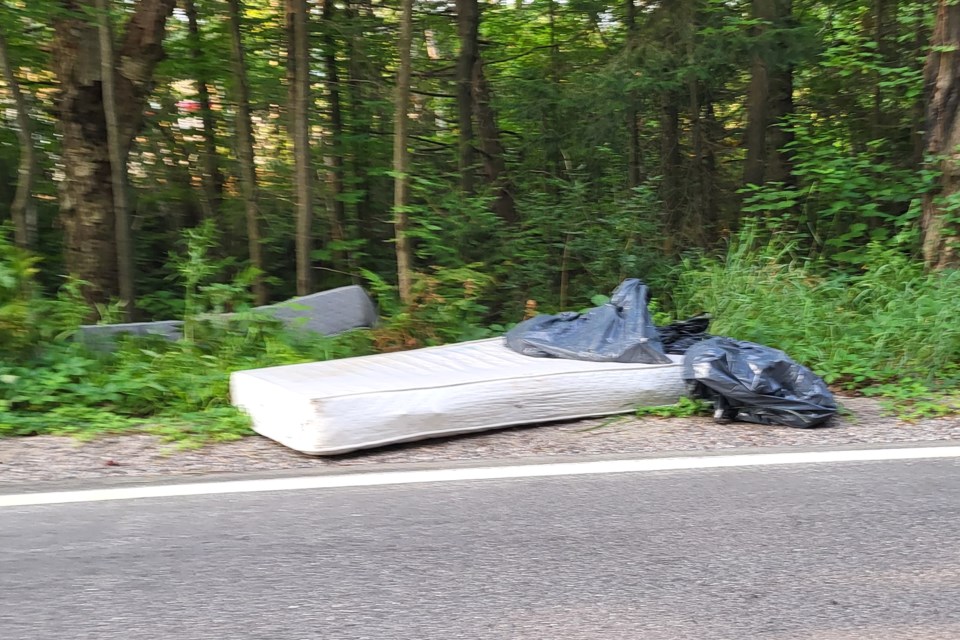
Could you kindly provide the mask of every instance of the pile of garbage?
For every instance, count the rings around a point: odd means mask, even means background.
[[[506,334],[506,346],[524,355],[593,361],[662,364],[673,362],[669,355],[683,355],[683,376],[692,397],[713,402],[716,421],[738,420],[762,424],[809,428],[822,425],[838,411],[837,405],[825,382],[809,369],[797,363],[782,351],[763,345],[708,334],[711,316],[705,314],[660,327],[656,326],[649,311],[650,291],[639,279],[627,279],[614,290],[608,303],[583,313],[571,312],[534,317],[519,324]]]

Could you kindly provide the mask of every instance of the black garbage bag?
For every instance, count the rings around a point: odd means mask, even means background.
[[[685,355],[682,376],[692,387],[691,396],[713,401],[716,409],[715,417],[719,420],[739,420],[763,424],[777,424],[800,428],[820,426],[837,412],[837,406],[831,393],[822,379],[806,368],[789,358],[784,352],[758,344],[721,337],[714,337],[691,346]]]
[[[648,310],[649,290],[639,279],[626,279],[616,288],[607,304],[595,308],[583,314],[572,312],[534,317],[519,324],[505,335],[507,346],[521,354],[537,357],[549,357],[604,362],[624,362],[654,364],[664,364],[672,362],[665,354],[659,335]]]
[[[712,317],[705,313],[685,320],[678,321],[666,326],[656,328],[666,353],[680,355],[685,354],[693,344],[712,337],[707,332]]]

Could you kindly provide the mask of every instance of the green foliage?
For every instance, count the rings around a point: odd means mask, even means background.
[[[360,330],[330,338],[282,328],[275,321],[239,312],[228,321],[204,319],[204,313],[243,306],[247,294],[245,285],[219,281],[221,267],[206,254],[212,243],[209,231],[189,231],[184,254],[173,259],[183,277],[192,315],[186,319],[191,331],[183,341],[171,342],[158,337],[121,337],[115,351],[107,353],[90,352],[82,343],[69,339],[83,317],[83,307],[74,297],[78,288],[69,284],[58,299],[25,298],[32,289],[30,262],[16,251],[4,251],[0,257],[0,282],[6,282],[4,306],[18,311],[24,298],[37,313],[8,312],[8,332],[19,340],[4,342],[0,362],[0,435],[63,434],[90,434],[138,429],[194,444],[214,440],[227,440],[250,433],[247,419],[229,405],[228,374],[237,370],[330,359],[371,352],[373,336]]]
[[[381,307],[387,318],[383,325],[371,331],[377,351],[393,351],[484,338],[492,335],[492,329],[486,327],[485,320],[488,309],[482,302],[482,298],[492,284],[493,279],[479,271],[480,264],[472,264],[457,268],[434,267],[429,273],[415,273],[412,304],[405,306],[400,304],[394,287],[372,272],[364,272]]]
[[[680,316],[706,309],[715,314],[711,332],[766,344],[783,350],[814,369],[829,382],[846,389],[871,388],[887,395],[911,388],[913,397],[953,387],[960,379],[960,299],[955,295],[960,282],[960,272],[927,273],[895,241],[867,243],[860,268],[849,272],[822,269],[823,264],[796,255],[796,242],[758,243],[757,225],[749,225],[734,239],[724,259],[701,256],[688,257],[680,268],[674,299]]]
[[[797,119],[791,127],[795,140],[787,146],[793,152],[795,185],[791,186],[775,183],[749,187],[745,193],[743,213],[765,216],[768,225],[778,236],[786,232],[794,237],[810,257],[822,257],[844,263],[858,263],[865,254],[863,249],[871,241],[884,241],[898,231],[916,224],[919,217],[917,199],[934,177],[924,172],[901,168],[890,162],[876,159],[890,151],[883,140],[872,141],[860,150],[838,143],[838,133],[821,122],[802,122]]]
[[[863,390],[864,395],[882,398],[884,407],[888,412],[906,420],[916,420],[928,418],[937,418],[960,413],[960,394],[953,390],[932,389],[927,381],[906,376],[893,382],[875,385]]]
[[[392,209],[392,97],[396,60],[396,13],[334,3],[311,19],[316,97],[321,108],[311,110],[315,196],[314,261],[320,289],[365,280],[376,295],[385,319],[377,330],[326,339],[303,337],[245,313],[251,304],[244,204],[239,187],[229,39],[219,2],[197,0],[200,51],[196,56],[183,18],[168,20],[164,56],[151,83],[155,88],[131,154],[139,310],[152,319],[185,318],[185,341],[123,340],[115,354],[90,353],[69,339],[89,311],[82,302],[79,282],[63,278],[61,225],[55,224],[61,138],[56,133],[54,21],[62,2],[7,2],[1,26],[27,93],[40,171],[35,189],[41,237],[32,257],[0,237],[0,433],[83,432],[135,428],[196,442],[246,433],[245,421],[225,403],[229,370],[445,343],[494,335],[534,310],[547,313],[599,303],[625,277],[641,277],[654,289],[656,321],[706,310],[716,317],[715,331],[779,346],[842,386],[880,395],[926,415],[951,404],[931,397],[957,380],[956,275],[924,273],[919,265],[919,201],[941,177],[919,166],[924,57],[935,10],[933,3],[793,2],[791,16],[765,24],[745,2],[649,3],[636,12],[636,40],[628,47],[624,7],[591,0],[486,4],[480,22],[480,57],[504,166],[500,179],[513,196],[519,221],[510,225],[494,214],[487,127],[474,112],[475,190],[466,194],[459,188],[456,56],[460,46],[457,20],[429,3],[418,3],[411,136],[410,234],[415,246],[415,301],[406,307],[396,302]],[[251,91],[265,278],[275,301],[295,294],[293,163],[288,127],[285,15],[282,2],[244,2],[243,36]],[[774,70],[791,67],[795,113],[775,126],[789,126],[790,180],[741,189],[751,74],[757,54]],[[0,219],[6,219],[20,151],[12,120],[0,132]],[[204,134],[210,134],[223,189],[217,202],[207,202]],[[197,99],[200,79],[207,85],[212,102],[210,130],[177,103]],[[938,196],[948,230],[960,223],[960,196]],[[138,5],[114,4],[120,31]],[[117,319],[117,306],[103,303],[94,309],[104,323]],[[667,176],[678,185],[672,212],[665,212]],[[664,133],[672,109],[679,129],[672,149]],[[328,214],[335,202],[342,205],[341,238]],[[709,257],[731,234],[735,236],[724,259]],[[230,323],[212,323],[211,315],[236,311]],[[627,167],[635,161],[640,185],[630,186]],[[736,236],[745,215],[757,219]],[[340,82],[330,83],[330,56]],[[675,251],[689,252],[678,267]]]
[[[649,416],[665,418],[685,418],[689,417],[711,415],[713,411],[712,405],[706,401],[682,397],[678,402],[672,405],[653,407],[639,407],[635,413],[638,417],[644,417]]]
[[[541,312],[553,312],[561,309],[561,287],[564,271],[568,278],[566,301],[585,300],[598,293],[609,293],[623,278],[640,276],[649,282],[658,283],[666,278],[668,267],[658,243],[662,235],[660,203],[655,190],[647,184],[625,194],[611,190],[604,194],[595,194],[586,179],[569,182],[557,182],[555,195],[535,192],[523,197],[518,204],[524,215],[524,225],[509,234],[500,249],[503,257],[494,267],[499,303],[505,306],[505,319],[516,321],[527,300],[535,300]]]
[[[19,351],[32,342],[34,331],[32,327],[30,306],[35,296],[33,277],[37,272],[36,265],[37,259],[13,246],[6,236],[6,230],[0,226],[0,356],[4,352],[13,353]]]

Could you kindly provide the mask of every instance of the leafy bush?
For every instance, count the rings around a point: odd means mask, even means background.
[[[91,433],[137,428],[155,430],[165,437],[193,441],[236,438],[250,432],[247,419],[230,406],[227,394],[230,371],[329,359],[371,352],[372,335],[358,331],[330,338],[282,328],[277,321],[240,312],[228,323],[205,320],[205,313],[247,307],[246,273],[224,282],[226,264],[211,262],[206,253],[213,244],[210,228],[188,232],[184,255],[173,260],[186,289],[185,305],[187,309],[185,339],[173,343],[158,337],[120,337],[115,352],[93,352],[71,337],[87,312],[77,296],[77,284],[68,282],[56,299],[43,299],[34,293],[32,260],[7,245],[0,246],[0,371],[0,435],[26,435],[44,433]]]
[[[15,353],[25,348],[35,340],[35,332],[32,321],[31,305],[36,296],[33,278],[37,271],[36,267],[37,259],[14,246],[6,236],[6,230],[0,227],[0,355]]]
[[[894,163],[878,159],[892,154],[887,141],[875,140],[858,149],[835,141],[843,137],[823,123],[814,123],[797,117],[792,120],[791,130],[796,139],[787,146],[793,157],[793,175],[797,185],[788,186],[781,183],[770,183],[745,188],[743,212],[752,215],[763,215],[779,235],[786,234],[798,240],[798,247],[803,246],[806,256],[827,258],[841,264],[859,263],[864,257],[864,249],[872,241],[888,241],[898,230],[916,225],[919,216],[918,195],[928,190],[936,177],[932,171],[899,167]]]

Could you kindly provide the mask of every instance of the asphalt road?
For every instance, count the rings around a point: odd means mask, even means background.
[[[0,638],[11,640],[122,639],[126,640],[353,639],[731,640],[952,639],[960,638],[960,460],[951,459],[698,470],[165,498],[0,509]]]

